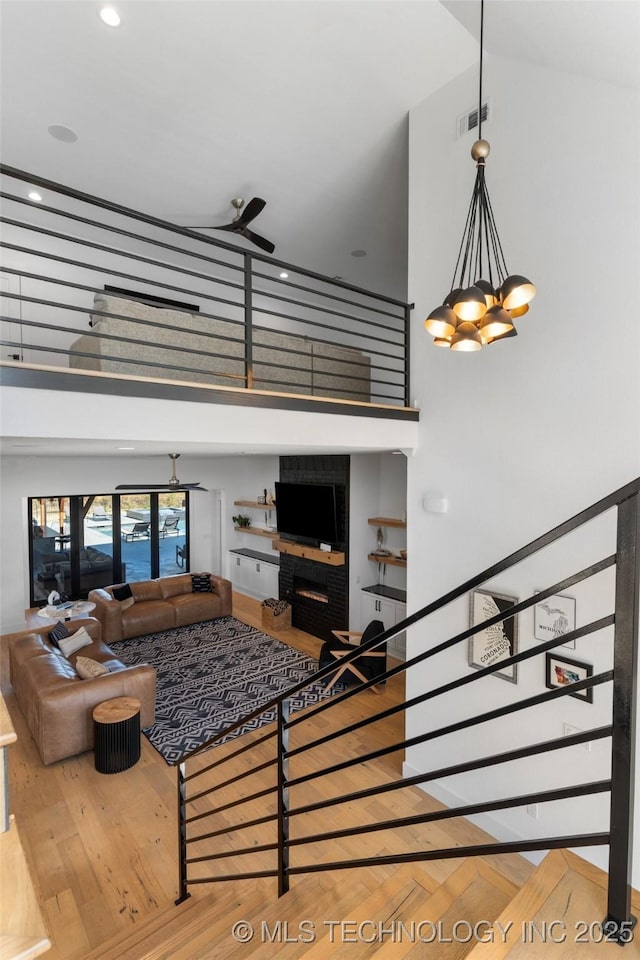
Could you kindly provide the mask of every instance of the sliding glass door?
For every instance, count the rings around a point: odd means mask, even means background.
[[[43,605],[53,590],[72,599],[86,598],[90,590],[118,583],[137,581],[183,573],[189,571],[188,550],[188,495],[181,492],[112,495],[61,496],[29,499],[29,538],[31,606]]]

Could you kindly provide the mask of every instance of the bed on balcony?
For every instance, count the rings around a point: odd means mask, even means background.
[[[94,299],[95,312],[91,314],[92,334],[79,336],[69,347],[69,363],[72,368],[141,377],[171,379],[215,385],[245,387],[243,326],[181,310],[170,309],[99,292]],[[363,401],[370,401],[370,361],[368,356],[352,348],[321,343],[287,333],[255,328],[253,340],[254,389]]]

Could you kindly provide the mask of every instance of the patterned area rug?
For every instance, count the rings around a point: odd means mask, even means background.
[[[132,665],[144,662],[152,664],[157,669],[156,722],[143,732],[169,765],[178,764],[184,755],[227,729],[260,706],[310,676],[318,669],[318,661],[230,616],[111,644],[114,654],[125,663]],[[291,710],[298,710],[325,699],[324,684],[314,684],[297,694],[291,706]],[[221,743],[274,721],[276,712],[271,710],[217,742]]]

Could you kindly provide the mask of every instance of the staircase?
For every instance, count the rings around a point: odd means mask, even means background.
[[[618,944],[605,942],[601,921],[606,911],[607,875],[568,851],[552,851],[534,871],[521,888],[496,866],[482,858],[466,858],[439,884],[419,865],[403,864],[381,880],[379,875],[359,871],[301,877],[280,900],[273,897],[273,882],[238,883],[161,911],[87,955],[86,960],[266,960],[280,958],[314,960],[357,960],[373,956],[378,960],[427,957],[431,960],[517,960],[551,956],[561,958],[620,957]],[[640,911],[640,895],[633,896],[634,913]]]

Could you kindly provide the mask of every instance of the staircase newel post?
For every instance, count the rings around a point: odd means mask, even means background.
[[[636,493],[618,505],[616,565],[614,657],[612,759],[610,826],[609,876],[606,927],[609,937],[622,944],[630,941],[636,920],[631,914],[631,890],[633,843],[636,702],[637,688],[640,585],[640,495]]]
[[[277,745],[278,807],[277,815],[278,843],[278,897],[282,896],[289,891],[289,826],[288,811],[289,807],[288,786],[288,761],[289,736],[288,723],[290,710],[288,700],[279,700],[277,714]]]
[[[178,836],[179,890],[179,895],[174,904],[179,905],[191,896],[187,891],[187,854],[186,831],[186,788],[185,777],[186,771],[184,763],[179,763],[177,770],[178,814],[178,825],[179,829]]]

